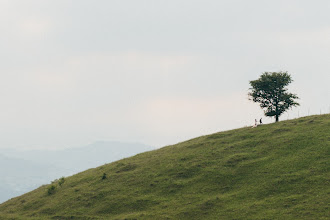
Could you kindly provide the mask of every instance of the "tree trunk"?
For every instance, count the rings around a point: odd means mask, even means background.
[[[276,105],[275,103],[276,107],[276,122],[280,121],[279,120],[278,106],[278,99],[276,99]]]

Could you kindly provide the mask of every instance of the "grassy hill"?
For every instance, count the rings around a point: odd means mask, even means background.
[[[48,184],[22,196],[10,200],[0,205],[0,216],[4,219],[142,219],[329,219],[330,189],[329,155],[330,149],[330,115],[308,117],[251,128],[243,128],[200,137],[175,145],[144,153],[74,175],[65,179],[64,183],[59,187],[59,182],[52,184],[57,187],[52,191]]]

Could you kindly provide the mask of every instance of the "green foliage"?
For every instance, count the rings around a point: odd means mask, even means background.
[[[50,195],[54,194],[56,190],[56,186],[52,184],[53,185],[48,186],[47,190],[47,194]]]
[[[102,181],[103,180],[107,178],[106,173],[103,173],[102,177]]]
[[[277,123],[280,115],[289,109],[300,104],[295,101],[295,99],[299,99],[297,95],[287,92],[287,87],[292,81],[291,76],[286,72],[274,72],[270,73],[266,72],[261,75],[259,79],[250,82],[251,87],[252,85],[251,91],[248,95],[251,97],[254,102],[260,103],[260,107],[265,110],[265,115],[269,117],[275,117]]]
[[[74,175],[65,179],[65,183],[50,196],[45,196],[48,186],[44,186],[22,196],[14,198],[0,205],[0,219],[143,219],[241,219],[329,219],[330,187],[330,167],[329,163],[330,145],[330,115],[308,117],[261,126],[254,129],[243,128],[200,137],[175,145],[144,153]],[[106,181],[99,180],[105,172],[108,177]]]
[[[58,182],[58,185],[61,187],[64,183],[65,182],[65,178],[63,177],[61,177]]]

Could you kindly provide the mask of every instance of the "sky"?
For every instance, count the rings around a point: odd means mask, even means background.
[[[288,71],[294,80],[288,89],[299,96],[301,106],[282,115],[280,121],[313,114],[330,113],[330,101],[330,4],[329,0],[281,0],[275,1],[253,0],[137,0],[0,0],[0,148],[35,149],[61,149],[86,145],[95,141],[139,142],[158,147],[172,144],[199,136],[226,130],[253,125],[254,119],[263,117],[264,123],[273,123],[273,119],[264,117],[263,112],[256,103],[248,100],[249,81],[257,79],[263,72]]]

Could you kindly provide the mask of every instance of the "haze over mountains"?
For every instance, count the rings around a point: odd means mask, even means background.
[[[68,176],[87,169],[92,168],[146,151],[152,150],[155,148],[139,143],[125,143],[115,142],[99,141],[83,147],[61,150],[35,150],[21,151],[13,149],[0,149],[0,203],[1,203],[13,197],[20,195],[63,176]]]
[[[0,155],[0,203],[12,197],[17,196],[28,191],[37,187],[41,184],[47,183],[51,179],[57,176],[63,174],[63,175],[67,173],[57,167],[44,164],[38,164],[38,163],[22,159],[12,158]]]

